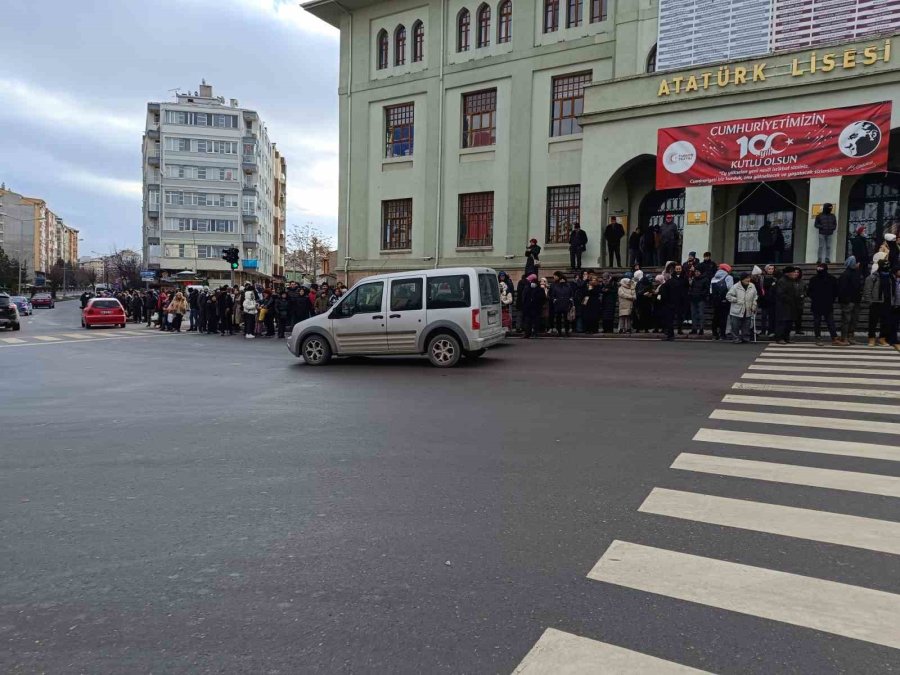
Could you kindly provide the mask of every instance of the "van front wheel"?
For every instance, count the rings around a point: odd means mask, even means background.
[[[304,339],[301,348],[301,354],[306,364],[313,366],[324,365],[331,359],[331,349],[329,343],[322,337],[318,335],[311,335]]]
[[[447,368],[456,366],[458,363],[462,354],[461,346],[458,340],[454,335],[447,333],[438,333],[429,341],[428,348],[428,357],[431,364],[436,367]]]

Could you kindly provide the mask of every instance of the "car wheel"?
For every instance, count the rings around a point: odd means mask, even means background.
[[[301,354],[305,362],[309,365],[313,366],[324,365],[330,360],[332,355],[330,346],[326,339],[319,335],[311,335],[304,339],[301,348]]]
[[[448,368],[456,366],[461,358],[462,352],[460,344],[458,340],[454,335],[447,333],[437,333],[429,342],[427,352],[429,360],[434,367]]]
[[[479,350],[466,351],[464,354],[465,357],[472,360],[478,359],[486,353],[486,349],[477,349]]]
[[[13,325],[13,330],[15,331],[19,331],[20,329],[20,324],[17,323]]]

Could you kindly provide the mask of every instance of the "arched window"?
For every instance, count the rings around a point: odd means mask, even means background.
[[[377,40],[377,69],[381,70],[387,68],[388,64],[388,33],[383,29],[378,33]]]
[[[544,0],[544,19],[543,32],[545,33],[556,32],[559,27],[559,0]]]
[[[497,41],[499,44],[510,42],[512,30],[512,5],[511,0],[503,0],[500,4],[498,10],[498,18]]]
[[[658,45],[654,44],[649,53],[647,58],[646,65],[646,73],[652,73],[656,71],[657,51],[657,46]]]
[[[464,8],[458,13],[457,24],[457,52],[461,52],[468,51],[470,44],[470,14],[468,10]]]
[[[425,35],[423,22],[417,20],[413,25],[412,31],[413,35],[412,62],[419,62],[423,60],[424,56],[424,39]]]
[[[567,10],[566,25],[568,28],[580,26],[582,24],[583,14],[583,0],[567,0]]]
[[[477,48],[486,47],[490,45],[490,30],[491,12],[490,7],[486,4],[482,4],[477,13]]]
[[[395,30],[394,39],[394,48],[395,52],[394,57],[394,65],[397,66],[404,65],[406,56],[406,30],[403,25],[399,25]]]

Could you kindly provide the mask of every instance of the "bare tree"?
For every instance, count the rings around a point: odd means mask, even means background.
[[[319,267],[332,248],[334,242],[311,223],[307,223],[301,226],[292,225],[288,232],[285,256],[285,268],[293,272],[298,272],[314,281]]]
[[[104,264],[108,281],[113,282],[120,283],[123,288],[137,288],[141,287],[141,279],[140,275],[141,267],[141,261],[139,256],[127,250],[115,250],[111,255],[104,257]]]

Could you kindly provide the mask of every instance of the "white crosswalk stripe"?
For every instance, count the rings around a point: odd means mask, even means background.
[[[513,675],[644,675],[651,673],[662,675],[678,675],[697,674],[706,672],[655,657],[551,628],[546,630],[538,641],[515,670]]]
[[[830,396],[879,398],[900,399],[900,391],[893,391],[877,389],[840,388],[792,385],[768,384],[744,382],[737,382],[732,385],[732,389],[750,391],[764,391],[805,394],[818,394]]]
[[[756,363],[747,367],[751,370],[763,370],[783,372],[808,373],[829,373],[838,374],[843,373],[859,375],[869,373],[876,375],[884,371],[880,366],[866,366],[858,365],[838,367],[821,367],[778,365],[761,365]]]
[[[35,339],[39,341],[46,342],[52,342],[59,341],[61,338],[56,337],[52,336],[35,336]]]
[[[82,333],[64,333],[63,336],[75,339],[93,339],[93,336]]]
[[[725,420],[730,421],[808,427],[815,428],[890,434],[900,434],[900,423],[888,422],[873,422],[861,420],[802,415],[768,413],[721,409],[717,409],[710,415],[710,419]]]
[[[897,362],[897,357],[889,353],[854,354],[838,353],[837,352],[824,354],[820,352],[805,352],[773,350],[767,349],[762,352],[759,358],[783,358],[801,360],[831,360],[838,359],[848,362],[862,361],[893,362]]]
[[[840,352],[849,351],[853,352],[858,351],[866,351],[883,349],[887,349],[890,347],[870,347],[866,345],[851,345],[838,347],[834,346],[813,347],[810,343],[793,343],[785,345],[771,344],[766,349],[808,350],[815,349],[822,351],[831,351]]]
[[[858,368],[893,369],[900,369],[900,360],[896,359],[887,360],[883,362],[871,360],[858,360],[854,361],[842,360],[834,360],[812,359],[806,360],[790,358],[776,358],[760,357],[754,362],[758,364],[775,365],[796,365],[819,366],[842,366],[853,369]]]
[[[0,342],[1,341],[8,344],[20,344],[26,342],[25,340],[18,338],[0,338]]]
[[[890,405],[870,403],[859,403],[844,401],[837,401],[818,399],[804,399],[780,397],[735,395],[729,394],[724,397],[722,402],[732,404],[801,408],[817,410],[825,410],[845,412],[855,412],[890,415],[900,415],[900,405]]]
[[[900,461],[900,446],[814,438],[786,435],[748,432],[728,430],[701,428],[694,436],[692,440],[713,443],[787,450],[792,451],[895,461]]]
[[[864,493],[883,496],[900,497],[900,477],[837,470],[761,461],[690,453],[681,453],[670,467],[676,469],[724,476],[735,477]]]
[[[591,579],[709,606],[770,619],[900,649],[900,595],[831,581],[615,540],[587,576]]]
[[[749,379],[773,381],[801,381],[831,383],[854,384],[859,384],[873,386],[877,381],[877,385],[881,387],[900,387],[900,379],[889,379],[875,375],[871,377],[856,377],[813,375],[807,375],[803,373],[799,373],[790,375],[774,373],[745,373],[741,375],[741,379]],[[877,380],[872,378],[877,377]]]

